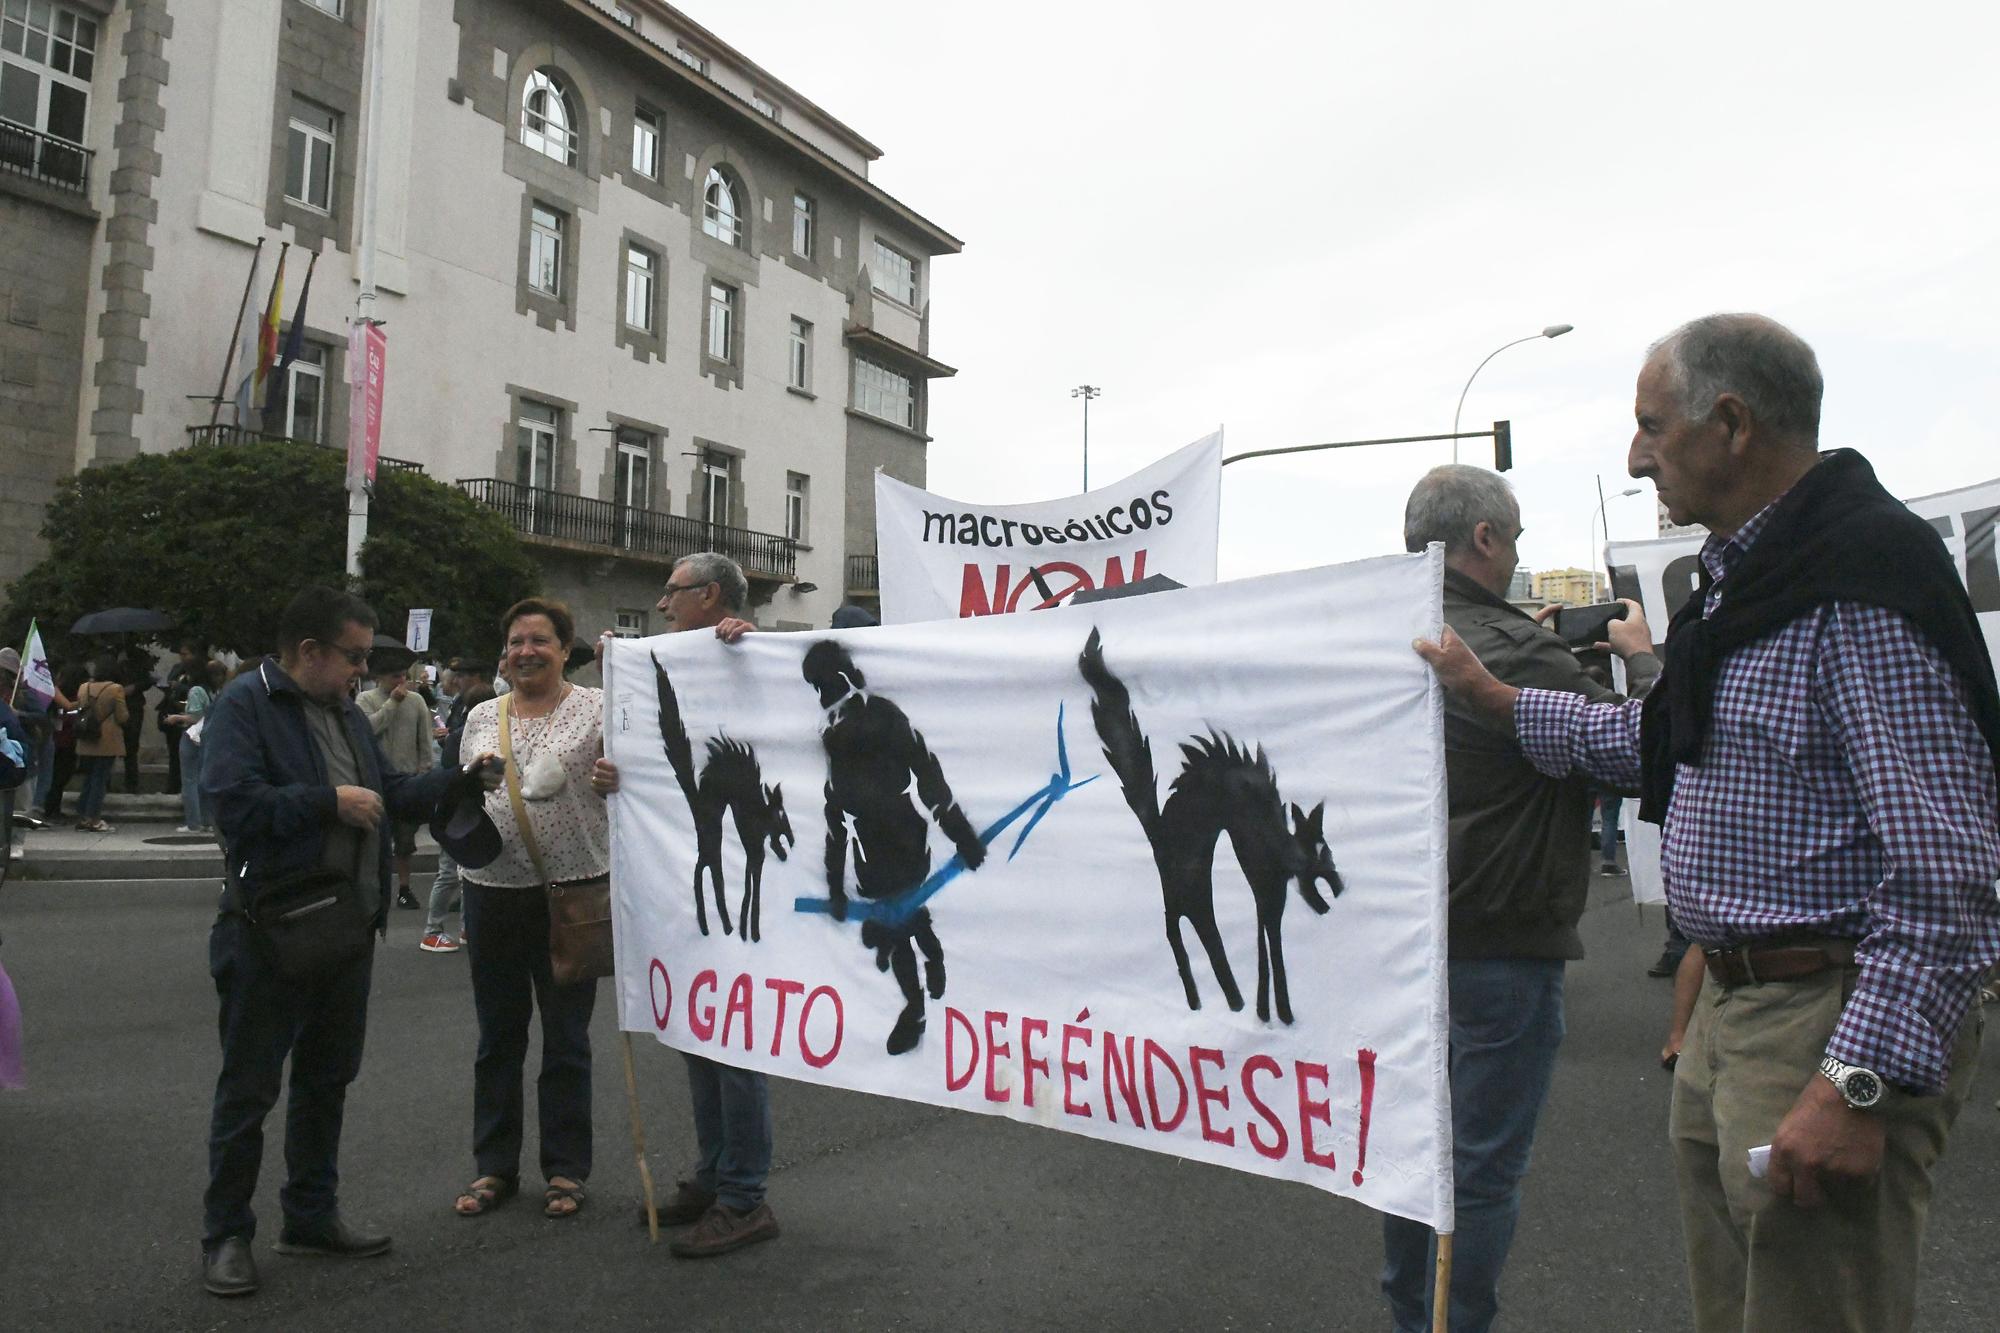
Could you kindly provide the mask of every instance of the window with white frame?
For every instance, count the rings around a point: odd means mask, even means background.
[[[516,480],[519,485],[539,490],[553,490],[561,412],[557,407],[529,400],[521,400],[516,413],[516,439],[517,445]]]
[[[548,67],[531,71],[524,89],[520,138],[524,145],[558,162],[572,166],[577,164],[579,118],[574,97],[558,73]]]
[[[655,328],[657,256],[644,248],[628,243],[626,251],[624,321],[628,327],[651,333]]]
[[[313,7],[338,18],[342,17],[344,12],[344,0],[304,0],[304,2]]]
[[[706,352],[710,359],[730,363],[735,343],[738,293],[735,288],[723,283],[711,281],[709,288]]]
[[[795,254],[800,257],[810,259],[814,253],[816,221],[816,205],[814,199],[802,193],[795,192],[792,234],[792,247]]]
[[[614,16],[619,23],[636,32],[640,27],[638,15],[631,9],[623,5],[613,5]]]
[[[707,234],[731,246],[741,246],[741,214],[734,185],[719,168],[710,168],[704,183],[703,228]]]
[[[532,289],[550,297],[560,298],[566,221],[565,215],[537,202],[530,207],[529,284]]]
[[[707,58],[677,42],[672,53],[676,59],[699,74],[706,75],[708,66]]]
[[[918,304],[917,264],[911,257],[877,239],[874,245],[874,261],[870,278],[875,290],[913,307]]]
[[[856,410],[911,429],[916,428],[914,383],[911,378],[872,361],[856,357],[854,364]]]
[[[658,179],[660,175],[660,155],[661,129],[659,113],[643,108],[635,110],[632,147],[632,169],[649,178]]]
[[[300,354],[287,366],[281,390],[281,405],[274,419],[265,423],[265,431],[275,431],[293,439],[320,442],[325,438],[324,395],[327,351],[322,345],[302,341]]]
[[[794,542],[805,543],[808,539],[809,479],[806,475],[788,471],[785,516],[785,536]]]
[[[98,30],[97,20],[51,0],[5,0],[0,12],[0,117],[77,145],[84,141]]]
[[[753,108],[759,113],[774,121],[781,120],[781,112],[779,106],[759,91],[753,91],[752,100]]]
[[[701,471],[702,479],[702,506],[705,522],[715,526],[729,526],[730,512],[730,464],[727,457],[704,452]]]
[[[614,637],[625,638],[635,638],[644,637],[647,633],[647,615],[645,611],[636,609],[620,609],[615,611]]]
[[[332,211],[334,170],[337,138],[337,122],[335,113],[301,98],[293,97],[287,138],[286,199],[319,212],[328,213]]]
[[[649,433],[633,427],[620,426],[616,433],[615,503],[624,508],[646,510],[651,508],[650,468],[653,438]]]
[[[810,386],[812,324],[794,316],[790,321],[788,376],[787,382],[790,388],[808,392]]]

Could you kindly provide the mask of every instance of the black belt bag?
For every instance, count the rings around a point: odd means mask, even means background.
[[[360,911],[355,875],[322,866],[275,879],[244,895],[244,910],[254,947],[283,981],[305,985],[328,977],[359,960],[368,950],[371,923]]]

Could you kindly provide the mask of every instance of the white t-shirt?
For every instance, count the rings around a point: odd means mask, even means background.
[[[605,800],[590,789],[590,772],[601,752],[602,690],[573,685],[554,711],[542,718],[510,717],[516,778],[544,753],[557,757],[565,778],[562,788],[546,800],[524,802],[549,879],[558,884],[605,875],[609,868],[608,818]],[[485,796],[485,807],[501,837],[502,852],[489,866],[462,872],[471,883],[492,887],[534,887],[541,883],[521,837],[505,785]],[[498,699],[482,702],[469,712],[460,753],[465,763],[484,753],[499,754]]]

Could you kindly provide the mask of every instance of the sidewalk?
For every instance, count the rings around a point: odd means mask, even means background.
[[[174,833],[174,824],[139,820],[116,822],[111,833],[82,832],[69,820],[37,830],[14,826],[14,858],[8,872],[9,881],[52,880],[95,882],[218,880],[222,877],[222,850],[212,837]],[[426,829],[419,832],[412,873],[428,876],[435,870],[436,848]]]

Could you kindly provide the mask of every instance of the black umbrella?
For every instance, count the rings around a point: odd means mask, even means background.
[[[71,634],[100,634],[153,632],[170,628],[174,622],[169,616],[155,610],[121,607],[86,614],[72,625]]]

